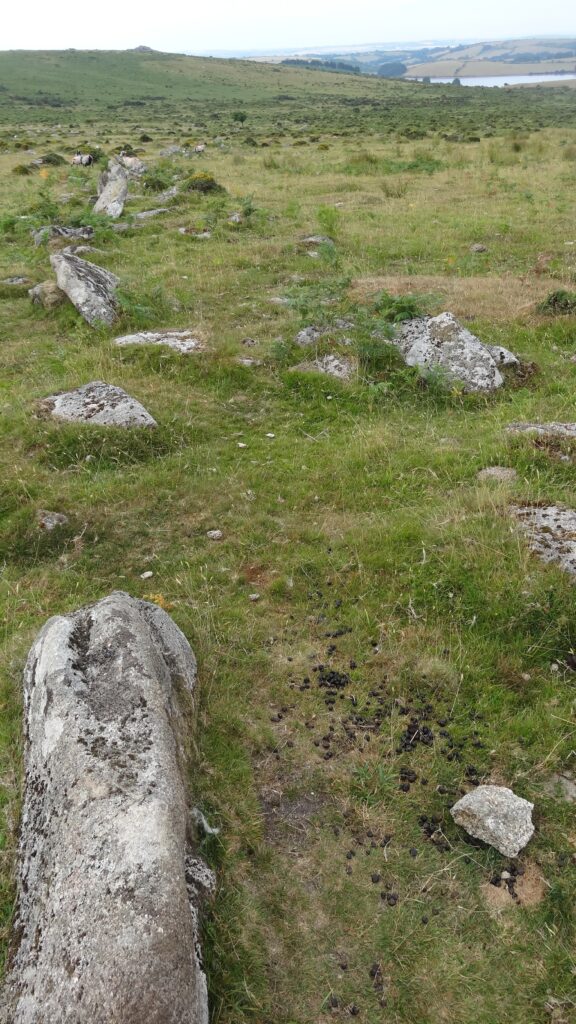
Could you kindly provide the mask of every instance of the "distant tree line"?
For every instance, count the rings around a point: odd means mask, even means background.
[[[360,66],[342,61],[332,60],[310,60],[291,58],[281,61],[283,65],[295,66],[313,70],[333,71],[354,74],[360,74]]]

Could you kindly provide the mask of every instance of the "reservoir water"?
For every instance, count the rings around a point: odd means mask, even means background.
[[[508,85],[516,85],[533,84],[543,82],[559,82],[576,79],[576,72],[563,74],[557,73],[524,75],[459,77],[462,86],[502,87]],[[451,84],[455,77],[431,77],[430,82],[436,84]]]

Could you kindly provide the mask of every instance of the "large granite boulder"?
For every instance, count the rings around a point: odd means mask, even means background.
[[[516,357],[498,346],[488,347],[469,331],[449,312],[443,312],[437,316],[415,318],[398,325],[391,343],[397,346],[409,366],[418,366],[424,369],[440,368],[445,373],[447,378],[462,384],[467,392],[490,392],[502,386],[504,379],[497,366],[510,366]]]
[[[121,217],[128,192],[128,175],[126,169],[116,159],[110,159],[108,170],[102,173],[98,187],[98,198],[93,208],[94,212],[104,214],[114,219]]]
[[[117,316],[115,293],[119,280],[114,274],[70,252],[61,252],[50,256],[50,262],[56,274],[58,287],[64,292],[81,315],[93,326],[99,323],[112,324]]]
[[[508,857],[515,857],[527,844],[534,832],[531,815],[534,805],[528,801],[517,796],[508,787],[491,785],[480,785],[460,799],[450,810],[454,821],[474,837],[483,841],[496,848],[499,852]]]
[[[100,381],[94,381],[71,391],[49,396],[39,402],[39,412],[57,420],[72,422],[83,422],[97,425],[129,428],[136,427],[157,427],[156,422],[143,406],[119,387]]]
[[[26,782],[21,831],[17,905],[10,970],[1,1002],[0,1019],[9,1024],[208,1024],[206,981],[200,957],[197,911],[201,895],[214,884],[212,875],[189,847],[191,814],[185,780],[196,676],[196,661],[187,640],[164,610],[117,591],[94,605],[48,620],[29,653],[24,680],[25,752]]]

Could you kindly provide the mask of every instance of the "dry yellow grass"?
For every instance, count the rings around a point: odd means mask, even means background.
[[[429,275],[418,275],[369,277],[353,281],[351,293],[355,299],[369,299],[384,290],[395,296],[418,293],[439,297],[433,308],[434,312],[447,307],[456,315],[466,319],[480,319],[484,318],[501,321],[516,319],[523,321],[540,320],[535,308],[552,290],[563,287],[562,283],[551,278],[532,275],[518,276],[501,274],[481,277],[452,277]]]

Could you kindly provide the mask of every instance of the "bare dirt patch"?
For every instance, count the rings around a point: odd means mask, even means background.
[[[494,916],[498,916],[503,912],[513,907],[530,907],[538,905],[544,898],[548,890],[548,886],[539,868],[536,864],[530,862],[525,864],[525,873],[517,878],[514,888],[515,896],[510,892],[508,887],[504,884],[497,886],[489,882],[484,883],[480,888],[489,913]]]
[[[438,297],[438,303],[434,302],[430,312],[435,313],[447,308],[459,318],[472,320],[485,318],[498,321],[521,320],[531,321],[542,319],[535,307],[556,287],[560,287],[562,282],[555,282],[549,277],[544,279],[531,275],[522,276],[500,275],[465,277],[449,277],[428,275],[368,277],[354,281],[351,287],[351,297],[360,301],[370,299],[383,289],[396,297],[413,293]]]

